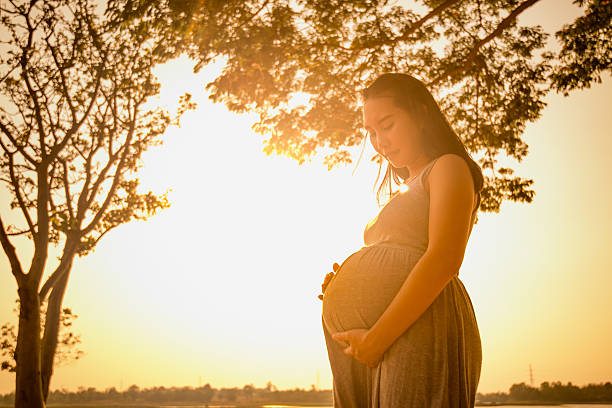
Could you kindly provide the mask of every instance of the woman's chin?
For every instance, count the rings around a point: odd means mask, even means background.
[[[401,169],[406,167],[407,166],[406,163],[396,160],[388,160],[391,165],[397,169]]]

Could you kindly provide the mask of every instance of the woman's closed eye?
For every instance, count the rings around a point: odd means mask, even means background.
[[[372,131],[368,132],[369,136],[371,139],[375,139],[376,137],[376,133]],[[393,127],[394,123],[392,123],[386,127],[382,128],[383,131],[387,131],[391,129]]]

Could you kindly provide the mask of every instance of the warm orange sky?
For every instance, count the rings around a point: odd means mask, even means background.
[[[92,255],[76,259],[64,303],[79,315],[73,327],[82,337],[85,354],[78,362],[56,368],[50,388],[105,387],[196,385],[209,383],[215,387],[274,384],[280,388],[310,387],[319,375],[319,387],[330,388],[332,379],[321,329],[321,302],[316,298],[322,280],[334,261],[339,262],[362,245],[363,227],[378,212],[372,188],[377,168],[368,160],[374,152],[369,144],[353,177],[353,165],[328,172],[319,159],[301,166],[288,158],[264,155],[260,137],[249,130],[255,116],[230,114],[222,105],[210,105],[202,88],[206,80],[219,71],[219,66],[209,67],[196,76],[183,59],[158,69],[163,86],[162,102],[189,90],[199,105],[198,111],[186,113],[181,128],[169,130],[165,146],[147,153],[141,179],[144,188],[159,191],[171,188],[172,207],[144,222],[127,224],[106,235]],[[460,274],[474,305],[483,344],[483,365],[478,392],[508,391],[510,384],[529,381],[529,363],[533,368],[534,383],[557,381],[581,383],[612,381],[611,323],[612,245],[612,195],[610,187],[612,139],[608,125],[612,82],[609,76],[589,90],[575,91],[567,98],[551,93],[541,119],[527,126],[524,138],[531,152],[521,163],[511,162],[518,175],[535,179],[536,195],[533,204],[504,203],[499,214],[482,214],[472,233]],[[544,0],[525,13],[522,24],[542,24],[549,33],[577,14],[570,1]],[[17,320],[12,311],[17,287],[3,252],[0,257],[0,323]],[[14,375],[0,371],[0,394],[14,390]],[[27,266],[31,254],[27,240],[17,248]],[[0,211],[5,217],[7,194],[0,189]]]

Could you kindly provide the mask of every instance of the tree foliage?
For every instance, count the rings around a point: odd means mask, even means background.
[[[550,382],[546,381],[541,383],[539,387],[534,387],[524,383],[513,384],[509,389],[509,393],[486,393],[488,394],[477,393],[477,401],[484,403],[506,403],[510,402],[515,403],[524,402],[535,403],[533,402],[554,403],[609,403],[612,399],[612,383],[609,382],[597,384],[590,383],[582,386],[577,386],[569,382],[566,385],[559,381]]]
[[[141,0],[123,9],[125,18],[150,9],[172,21],[180,36],[168,36],[173,49],[184,49],[196,60],[195,71],[219,56],[226,57],[227,64],[221,74],[206,85],[212,100],[221,102],[234,112],[257,111],[260,119],[253,128],[265,137],[264,152],[288,155],[302,163],[323,149],[328,168],[352,162],[349,148],[364,141],[357,91],[383,72],[396,71],[411,73],[427,83],[465,144],[486,172],[481,210],[498,212],[503,200],[531,202],[534,194],[532,179],[513,176],[513,168],[499,166],[499,154],[520,161],[528,154],[528,145],[521,139],[526,125],[538,119],[545,105],[544,98],[551,89],[566,93],[573,89],[587,87],[611,69],[610,18],[612,14],[610,0],[573,0],[585,13],[555,34],[563,46],[557,54],[543,49],[551,38],[540,26],[519,26],[516,18],[540,0],[420,0],[397,2],[382,0],[298,0],[291,2],[275,0],[236,0],[222,1],[170,0],[166,2]],[[298,91],[309,95],[309,105],[290,106],[291,99]]]
[[[601,73],[609,70],[612,63],[612,44],[610,40],[612,36],[612,0],[593,1],[575,0],[579,5],[586,8],[585,15],[578,18],[572,23],[565,26],[555,34],[562,44],[562,48],[558,56],[560,63],[551,75],[552,87],[568,96],[568,91],[576,88],[580,89],[589,87],[592,82],[601,83]]]

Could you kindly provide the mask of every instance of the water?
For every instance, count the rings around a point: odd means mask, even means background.
[[[612,408],[612,404],[562,404],[560,405],[552,405],[553,407],[555,406],[567,408]],[[550,405],[499,405],[495,407],[502,407],[523,408],[549,408],[552,406]]]
[[[562,404],[557,407],[572,408],[612,408],[612,404]],[[334,408],[331,406],[301,406],[279,405],[264,405],[259,408]],[[558,406],[556,405],[498,405],[495,407],[520,408],[548,408]],[[213,406],[208,407],[213,408]]]
[[[562,404],[560,405],[497,405],[494,407],[521,408],[548,408],[556,406],[567,408],[612,408],[612,404]],[[237,407],[233,405],[190,405],[186,406],[182,405],[180,407],[176,406],[160,406],[160,408],[233,408]],[[263,405],[258,408],[334,408],[331,406],[310,406],[276,405]],[[477,408],[480,405],[476,405]]]
[[[563,404],[559,405],[498,405],[494,407],[502,407],[523,408],[548,408],[558,406],[556,407],[573,408],[612,408],[612,404]]]

